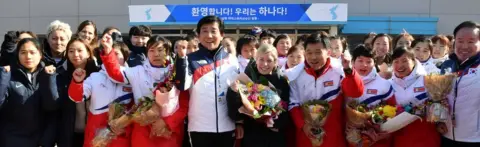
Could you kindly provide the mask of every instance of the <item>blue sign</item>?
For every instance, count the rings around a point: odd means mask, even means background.
[[[201,5],[137,5],[129,6],[130,16],[130,23],[160,23],[172,24],[170,23],[183,24],[196,23],[203,17],[213,15],[220,17],[227,23],[259,23],[263,22],[276,23],[317,23],[321,22],[338,23],[345,23],[347,20],[347,4],[339,3],[316,3],[312,4],[223,4]]]

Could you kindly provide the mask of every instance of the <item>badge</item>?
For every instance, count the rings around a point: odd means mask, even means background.
[[[423,92],[425,92],[425,87],[415,87],[414,89],[414,93]]]
[[[370,94],[377,95],[378,90],[376,89],[367,89],[367,94]]]
[[[131,93],[132,92],[132,88],[131,87],[127,87],[125,85],[122,89],[124,93],[125,92]]]
[[[334,83],[331,79],[331,81],[326,81],[323,83],[324,87],[329,87],[334,85]]]

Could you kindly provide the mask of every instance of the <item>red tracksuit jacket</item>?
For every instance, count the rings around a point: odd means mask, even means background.
[[[290,84],[291,89],[289,110],[296,127],[296,145],[299,147],[313,147],[310,140],[303,131],[303,127],[305,123],[300,105],[310,100],[319,99],[328,101],[332,107],[325,124],[324,124],[323,128],[326,133],[323,139],[322,147],[346,147],[347,145],[345,130],[345,122],[346,122],[344,109],[345,103],[345,96],[355,98],[360,97],[364,90],[361,77],[354,71],[348,75],[344,75],[342,67],[336,65],[330,64],[330,57],[326,64],[322,69],[322,73],[317,75],[313,69],[309,67],[307,63],[302,63],[305,64],[303,71],[292,80]]]

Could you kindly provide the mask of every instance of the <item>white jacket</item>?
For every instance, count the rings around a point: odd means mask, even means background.
[[[96,115],[108,112],[108,108],[109,104],[115,101],[124,104],[130,103],[133,97],[132,90],[130,86],[125,84],[118,84],[113,82],[109,79],[107,73],[102,65],[102,69],[98,72],[92,73],[88,78],[83,81],[83,97],[90,97],[90,101],[89,110],[92,114]],[[86,99],[80,101],[72,99],[75,102],[81,102]]]
[[[250,60],[251,59],[247,59],[245,58],[241,55],[240,55],[236,58],[238,59],[240,72],[244,72]]]
[[[440,73],[440,69],[438,68],[437,67],[433,61],[434,61],[433,58],[429,58],[428,60],[424,62],[420,62],[421,64],[424,68],[427,74],[438,74]]]
[[[164,68],[152,67],[148,60],[143,62],[143,65],[127,68],[120,68],[120,71],[108,71],[110,68],[106,68],[109,73],[109,76],[114,82],[119,83],[129,84],[131,85],[134,98],[136,105],[143,96],[149,96],[153,98],[153,92],[157,84],[164,81],[164,80],[168,74],[171,64],[167,67]],[[120,72],[123,77],[112,77],[109,72]],[[103,66],[106,64],[102,65]]]
[[[398,78],[394,73],[392,79],[390,80],[392,85],[394,89],[394,94],[398,105],[402,105],[411,104],[415,105],[424,103],[428,98],[427,90],[424,85],[424,76],[426,75],[426,71],[424,70],[423,66],[419,66],[421,65],[419,61],[416,61],[415,66],[411,74],[403,78]]]
[[[177,72],[176,75],[176,80],[180,80],[179,90],[189,90],[190,96],[188,118],[189,121],[188,126],[188,132],[200,132],[219,133],[231,131],[235,130],[235,122],[228,117],[228,110],[226,98],[226,94],[229,87],[236,79],[239,73],[239,67],[237,58],[230,56],[222,47],[213,55],[211,51],[201,46],[199,50],[190,54],[185,58],[177,58],[176,65]]]
[[[453,127],[451,119],[446,123],[449,131],[443,136],[452,140],[463,142],[473,142],[480,143],[480,82],[480,67],[479,65],[480,61],[476,61],[478,62],[471,65],[470,68],[465,70],[465,75],[457,77],[452,90],[451,94],[447,96],[450,104],[451,110],[455,110],[456,127]],[[456,86],[458,90],[455,104],[455,108],[453,107],[455,96],[455,92]],[[453,132],[455,132],[455,136],[453,136]],[[459,81],[458,85],[455,83]]]
[[[280,67],[285,65],[287,61],[288,58],[286,56],[284,57],[278,57],[278,66]]]
[[[324,100],[329,101],[333,100],[338,97],[341,93],[341,82],[344,77],[344,73],[342,68],[337,67],[330,64],[328,69],[323,75],[316,79],[305,71],[304,68],[299,68],[300,72],[294,72],[299,74],[297,75],[291,75],[292,79],[289,79],[290,83],[290,102],[289,109],[299,106],[299,105],[311,100]],[[305,67],[304,62],[296,66]]]
[[[393,96],[394,92],[393,88],[390,82],[381,77],[378,74],[375,68],[373,68],[371,72],[366,76],[362,76],[362,80],[364,85],[364,91],[362,96],[358,98],[353,98],[349,97],[349,100],[355,100],[368,106],[374,106],[378,104],[382,101],[386,101],[387,100]]]
[[[445,55],[444,57],[436,59],[433,58],[431,59],[434,65],[437,65],[438,63],[442,63],[450,58],[448,58],[449,56],[450,55]]]

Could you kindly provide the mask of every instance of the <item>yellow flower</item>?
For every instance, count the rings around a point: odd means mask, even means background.
[[[261,95],[260,97],[259,95],[258,100],[261,104],[265,104],[265,100]]]
[[[265,88],[266,87],[260,84],[257,85],[257,90],[259,91],[263,91]]]
[[[383,111],[384,116],[389,117],[387,118],[391,118],[395,117],[396,113],[396,109],[398,108],[389,105],[385,105],[387,106],[384,106]]]
[[[253,84],[254,86],[253,82],[248,82],[247,85],[248,88],[252,88]]]

